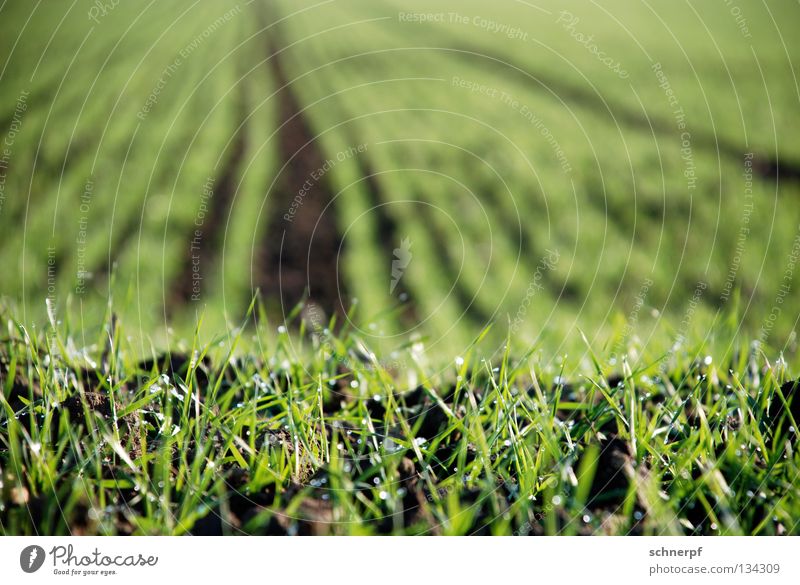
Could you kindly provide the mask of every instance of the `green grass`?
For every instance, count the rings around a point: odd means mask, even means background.
[[[276,332],[256,304],[246,323],[209,345],[175,341],[169,356],[153,352],[150,360],[138,361],[121,322],[110,318],[103,336],[86,341],[67,323],[54,322],[41,332],[28,331],[6,313],[0,351],[0,531],[4,534],[635,534],[797,534],[800,515],[800,457],[797,452],[798,393],[785,363],[745,346],[722,361],[689,344],[654,357],[625,346],[613,363],[586,347],[582,356],[547,361],[535,350],[519,355],[487,346],[484,334],[445,364],[431,359],[421,341],[378,357],[346,326],[334,337],[325,330],[309,331],[298,317]]]
[[[744,33],[728,8],[614,0],[568,7],[578,23],[567,29],[558,2],[442,2],[379,0],[351,2],[268,1],[171,2],[119,5],[95,23],[87,17],[91,1],[47,9],[22,2],[6,2],[0,22],[0,51],[7,57],[0,85],[3,123],[11,122],[21,93],[30,92],[4,177],[5,198],[0,216],[3,293],[19,301],[19,317],[28,326],[46,319],[40,300],[46,295],[94,334],[102,328],[104,307],[112,295],[132,335],[167,342],[169,327],[186,338],[193,332],[196,311],[210,306],[201,338],[206,342],[244,313],[256,287],[274,304],[276,286],[262,280],[265,251],[288,225],[279,221],[310,170],[283,166],[298,152],[283,152],[289,94],[314,141],[299,153],[315,150],[325,160],[359,144],[367,150],[332,167],[310,199],[338,196],[327,211],[343,241],[337,263],[344,306],[357,297],[366,315],[383,314],[379,329],[389,336],[414,328],[459,348],[488,322],[514,315],[546,250],[558,250],[561,260],[545,274],[536,307],[523,317],[522,346],[536,342],[541,331],[552,333],[555,345],[573,338],[575,326],[604,339],[613,333],[610,316],[631,311],[646,279],[653,281],[644,303],[675,324],[699,283],[707,284],[696,311],[712,318],[736,289],[742,292],[741,326],[755,338],[784,286],[799,286],[791,250],[800,224],[797,202],[800,147],[792,132],[800,123],[795,70],[800,45],[788,27],[799,18],[796,2],[739,5],[748,28]],[[228,196],[217,193],[203,231],[201,303],[187,301],[184,289],[192,269],[190,249],[204,185],[210,177],[218,187],[227,178]],[[398,298],[389,292],[392,252],[408,237],[414,254],[401,283],[417,315],[389,311]],[[800,296],[788,294],[771,335],[776,346],[793,333]],[[622,63],[630,76],[622,80],[573,35],[591,35],[598,48]],[[683,130],[652,66],[658,62],[685,115]],[[447,22],[407,23],[398,15],[411,12],[447,14]],[[453,78],[504,93],[518,104],[460,87]],[[527,37],[513,40],[479,23],[517,26]],[[571,166],[568,172],[541,128],[552,134]],[[138,116],[163,77],[165,85],[143,119]],[[681,134],[691,134],[691,157],[684,159]],[[87,210],[80,209],[87,182],[94,184]],[[81,266],[87,273],[85,292],[76,293]],[[54,276],[48,282],[48,246],[53,248]],[[781,177],[768,166],[779,159]],[[451,11],[467,23],[450,22]],[[180,66],[164,77],[177,58]]]
[[[15,1],[0,4],[0,323],[0,532],[7,534],[313,533],[318,534],[797,534],[800,515],[797,439],[800,224],[800,95],[794,66],[800,56],[797,2],[723,6],[611,0],[570,5],[567,19],[561,2],[376,0],[333,2],[281,0],[121,3],[93,20],[91,0],[53,5]],[[403,13],[442,13],[438,22],[409,22]],[[599,61],[598,50],[621,64],[625,78]],[[505,24],[519,29],[516,39],[497,32]]]

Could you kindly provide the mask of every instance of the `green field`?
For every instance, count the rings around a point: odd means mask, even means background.
[[[1,217],[3,289],[24,321],[42,323],[49,295],[57,312],[98,328],[110,293],[134,333],[162,341],[167,327],[190,334],[199,311],[204,313],[209,337],[240,318],[258,288],[280,320],[308,289],[328,317],[358,304],[354,319],[372,341],[394,347],[399,336],[417,333],[448,349],[462,347],[485,323],[514,321],[521,346],[547,338],[554,347],[574,337],[576,326],[601,340],[635,312],[642,337],[680,322],[694,297],[699,307],[691,319],[703,332],[719,310],[742,323],[743,331],[782,349],[795,327],[799,296],[787,295],[779,316],[762,332],[783,285],[795,287],[793,244],[798,236],[798,88],[792,67],[800,46],[784,27],[798,17],[796,5],[743,6],[746,27],[718,5],[675,7],[670,3],[584,5],[563,15],[557,3],[460,3],[432,9],[425,2],[259,3],[121,3],[106,14],[87,19],[92,3],[34,10],[25,2],[7,2],[3,22],[2,126],[20,119],[8,160]],[[393,251],[407,238],[412,258],[391,293]],[[548,257],[557,258],[535,278],[535,271]]]
[[[0,307],[5,333],[0,334],[0,533],[87,533],[283,532],[344,533],[632,533],[773,534],[798,532],[795,378],[800,277],[800,86],[794,66],[800,57],[797,2],[584,2],[479,2],[255,0],[37,3],[8,0],[0,4]]]

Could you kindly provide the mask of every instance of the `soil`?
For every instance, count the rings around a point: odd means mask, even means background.
[[[266,194],[269,212],[269,219],[256,273],[258,283],[265,298],[280,299],[282,315],[287,315],[300,301],[307,299],[320,307],[328,318],[335,313],[343,315],[345,311],[343,303],[348,297],[340,280],[338,268],[342,242],[335,215],[335,206],[329,204],[333,198],[326,176],[314,181],[311,174],[318,174],[326,163],[309,123],[302,112],[292,86],[284,72],[274,37],[270,39],[268,50],[271,73],[280,89],[277,94],[279,124],[278,141],[279,159],[284,162],[273,191]],[[311,185],[299,204],[294,206],[295,198],[306,183]],[[292,208],[295,212],[290,222],[284,217]]]

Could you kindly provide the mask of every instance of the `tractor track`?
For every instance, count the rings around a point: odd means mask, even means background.
[[[270,71],[279,89],[277,93],[279,130],[277,136],[279,159],[283,163],[272,190],[267,193],[269,216],[265,235],[256,257],[258,266],[254,268],[254,279],[267,299],[279,299],[282,313],[287,315],[297,303],[306,300],[324,311],[325,315],[344,314],[347,295],[338,272],[339,256],[342,251],[342,241],[333,206],[328,204],[334,199],[326,177],[314,180],[326,162],[283,67],[278,47],[280,43],[274,32],[267,37],[268,60]]]

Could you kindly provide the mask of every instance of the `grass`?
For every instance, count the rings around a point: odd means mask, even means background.
[[[324,293],[331,287],[386,316],[379,326],[389,337],[424,323],[425,332],[459,348],[488,322],[515,312],[527,297],[533,273],[549,249],[560,256],[541,276],[536,310],[524,315],[522,333],[547,329],[569,341],[576,326],[605,338],[610,311],[631,311],[650,280],[645,304],[677,323],[698,284],[706,284],[697,311],[713,315],[736,287],[743,292],[742,322],[753,332],[763,324],[784,285],[799,287],[793,251],[800,222],[800,145],[792,131],[800,124],[796,71],[800,44],[789,28],[800,10],[796,2],[745,7],[748,39],[726,7],[616,1],[570,5],[568,21],[561,2],[444,2],[377,0],[350,2],[217,0],[212,8],[193,2],[122,3],[95,21],[86,14],[93,5],[89,0],[52,9],[25,2],[4,2],[0,22],[0,119],[3,135],[14,140],[3,160],[0,206],[2,293],[19,301],[23,323],[45,319],[41,298],[51,295],[63,316],[73,295],[73,318],[99,328],[111,294],[130,335],[153,336],[169,328],[191,337],[196,308],[192,277],[199,268],[201,302],[242,316],[256,287],[292,307],[301,298],[307,257],[269,260],[282,238],[304,251],[317,222],[337,235],[310,256],[338,269],[314,282],[328,315],[339,300]],[[302,187],[328,160],[335,161],[298,208],[293,222],[283,220]],[[409,240],[412,257],[396,289],[391,287],[394,250]],[[467,22],[407,22],[400,14],[456,13]],[[575,35],[584,35],[630,74],[623,80]],[[517,26],[527,37],[513,40],[480,23]],[[800,315],[800,295],[781,297],[784,315]],[[210,336],[226,328],[219,309],[205,317]],[[389,312],[403,293],[411,299],[415,315]],[[793,318],[781,318],[775,326],[775,340],[791,335]],[[279,267],[284,272],[281,292],[274,279]],[[691,134],[691,154],[684,145],[686,130]]]
[[[103,335],[92,343],[76,338],[70,324],[54,321],[36,334],[4,314],[8,327],[0,343],[0,531],[4,534],[725,534],[797,534],[800,515],[800,458],[797,453],[798,397],[786,364],[752,348],[734,352],[723,363],[688,345],[651,360],[625,349],[615,365],[587,347],[572,376],[572,360],[544,360],[537,350],[514,356],[507,350],[492,355],[481,336],[446,364],[434,364],[420,340],[385,356],[375,356],[353,330],[308,331],[297,308],[289,327],[274,331],[255,302],[245,324],[209,345],[175,341],[171,352],[140,360],[126,338],[124,326],[111,315]]]
[[[20,1],[0,4],[0,141],[0,322],[7,324],[0,340],[0,533],[13,534],[799,534],[797,351],[800,159],[797,63],[800,44],[787,28],[800,11],[798,3],[720,7],[612,1],[602,3],[516,2],[373,0],[366,2],[250,1],[122,3],[94,17],[88,0],[52,9]],[[597,59],[602,53],[625,69],[625,76]]]

